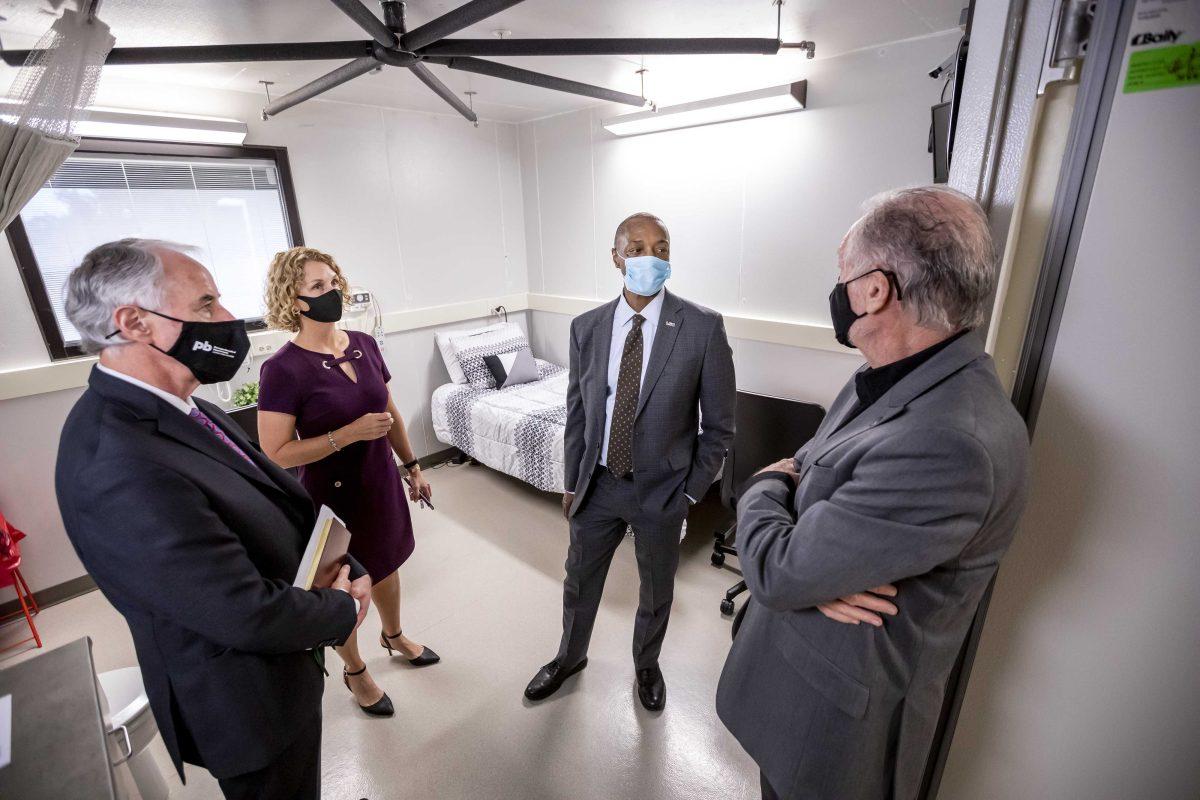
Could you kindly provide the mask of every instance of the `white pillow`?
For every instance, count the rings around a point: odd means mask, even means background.
[[[435,338],[452,381],[459,384],[466,384],[470,382],[468,374],[464,371],[459,354],[463,349],[477,346],[482,343],[515,338],[526,339],[523,329],[514,322],[499,322],[480,328],[468,330],[435,332]]]
[[[435,339],[451,379],[454,383],[461,384],[468,383],[467,377],[459,364],[456,353],[457,349],[454,343],[456,339],[468,338],[500,329],[511,323],[500,322],[482,328],[460,331],[444,331],[435,332]]]

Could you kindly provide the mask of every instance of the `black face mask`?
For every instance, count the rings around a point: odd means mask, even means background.
[[[300,309],[299,313],[315,321],[328,323],[337,322],[342,318],[343,308],[343,299],[340,289],[332,289],[324,294],[314,297],[299,295],[298,299],[303,301],[310,307],[306,310]]]
[[[178,338],[169,350],[163,350],[151,343],[151,347],[185,365],[201,384],[210,384],[230,380],[236,375],[251,348],[244,320],[233,320],[214,322],[183,320],[148,309],[140,309],[167,319],[181,323],[182,327]],[[109,338],[120,332],[114,331]]]
[[[895,287],[896,297],[898,301],[902,299],[902,293],[897,279],[894,272],[880,268],[876,268],[845,282],[837,283],[829,296],[830,311],[832,323],[837,341],[844,346],[854,348],[849,336],[849,332],[854,322],[867,314],[857,314],[853,311],[848,294],[848,284],[875,272],[881,272],[889,278],[889,284]]]

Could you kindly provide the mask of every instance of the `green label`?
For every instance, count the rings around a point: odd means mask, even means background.
[[[1200,84],[1200,41],[1189,44],[1169,46],[1139,51],[1131,52],[1123,93],[1133,93]]]

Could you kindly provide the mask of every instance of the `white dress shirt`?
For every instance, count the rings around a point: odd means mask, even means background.
[[[101,363],[97,363],[96,367],[99,371],[145,390],[153,394],[186,415],[190,415],[192,410],[198,408],[195,402],[190,396],[185,400],[173,394],[128,375],[112,369]]]
[[[126,374],[112,369],[98,362],[95,367],[100,371],[115,378],[136,386],[155,395],[172,407],[184,414],[190,416],[192,409],[199,409],[191,396],[184,400],[175,395]],[[356,614],[361,608],[361,602],[356,598],[352,598],[356,605]]]

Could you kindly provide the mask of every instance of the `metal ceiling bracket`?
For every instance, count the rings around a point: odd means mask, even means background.
[[[1061,82],[1077,82],[1080,67],[1085,56],[1096,8],[1096,0],[1059,0],[1060,4],[1057,13],[1053,15],[1048,33],[1045,54],[1037,91],[1038,97],[1043,95],[1050,84]]]
[[[407,68],[420,61],[419,57],[412,53],[396,48],[388,48],[376,43],[373,49],[373,57],[380,62],[387,65]]]
[[[399,37],[383,23],[380,19],[358,0],[331,0],[341,11],[366,32],[377,42],[386,47],[396,47],[399,43]]]
[[[811,59],[815,57],[815,41],[808,40],[804,40],[797,43],[780,43],[779,46],[782,49],[799,49],[805,51],[807,59]]]

